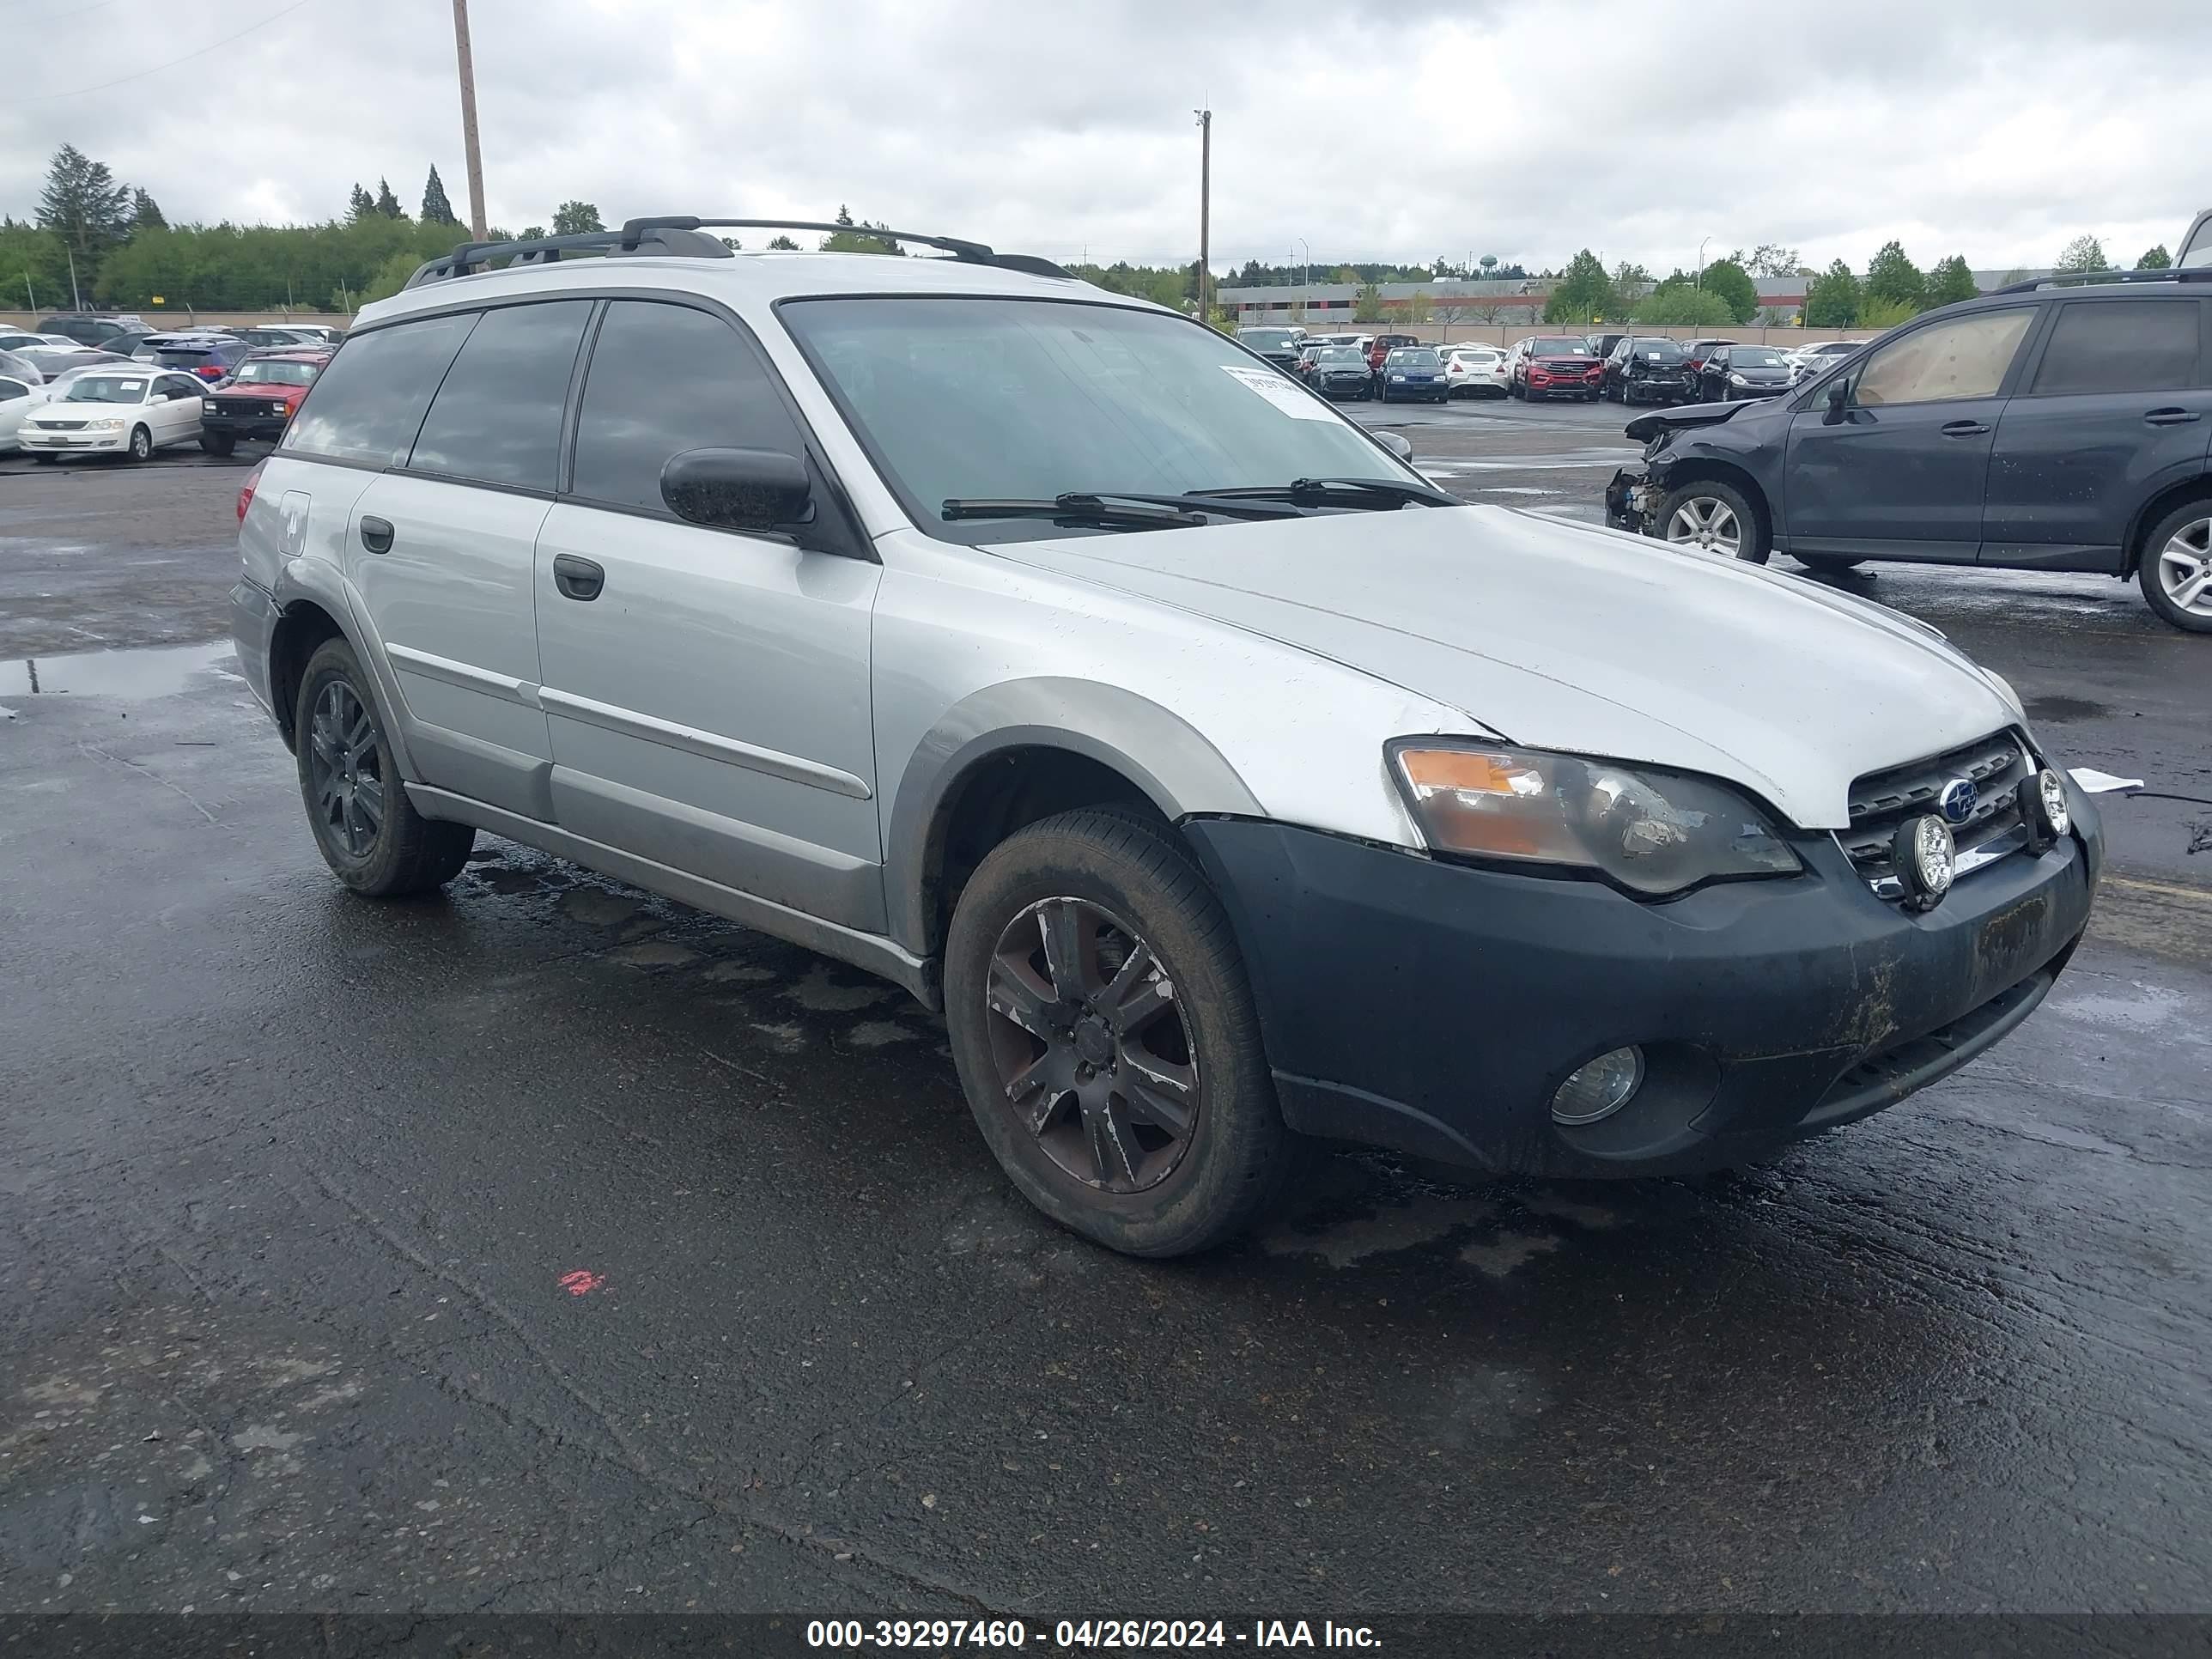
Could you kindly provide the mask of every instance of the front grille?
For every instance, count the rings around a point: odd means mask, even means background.
[[[88,422],[83,420],[71,421],[51,420],[37,423],[40,429],[52,431],[78,431],[85,428]]]
[[[1951,826],[1957,851],[1963,855],[1980,848],[2000,853],[1996,844],[2009,837],[2024,844],[2025,829],[2018,793],[2035,770],[2023,739],[2008,731],[1926,759],[1867,775],[1856,781],[1850,793],[1850,828],[1838,837],[1856,871],[1884,897],[1902,896],[1889,853],[1894,831],[1905,819],[1937,811],[1937,799],[1951,780],[1963,778],[1976,785],[1978,802],[1966,821]],[[1961,877],[1990,860],[1960,858]]]
[[[268,402],[256,398],[220,398],[215,399],[215,413],[234,419],[258,419],[266,417],[280,417],[285,413],[287,405],[282,402]]]

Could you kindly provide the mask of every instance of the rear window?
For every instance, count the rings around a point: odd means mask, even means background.
[[[2063,306],[2035,375],[2033,389],[2034,394],[2053,395],[2178,390],[2199,385],[2201,304],[2194,301],[2076,302]]]
[[[451,477],[549,490],[556,487],[560,434],[568,384],[592,305],[586,300],[510,307],[488,312],[470,334],[438,389],[411,451],[410,468]]]
[[[1679,343],[1669,339],[1649,338],[1634,340],[1632,349],[1637,353],[1650,360],[1668,361],[1682,359],[1686,354]]]
[[[407,322],[351,336],[320,375],[283,442],[285,450],[380,466],[404,465],[433,396],[477,319],[475,313],[459,313]]]

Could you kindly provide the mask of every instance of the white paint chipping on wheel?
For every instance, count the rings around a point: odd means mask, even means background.
[[[2179,610],[2212,617],[2212,516],[2182,525],[2160,549],[2158,557],[2158,574],[2161,587]]]
[[[1724,501],[1708,496],[1692,497],[1680,503],[1668,521],[1666,539],[1672,543],[1695,545],[1735,556],[1741,551],[1741,531],[1736,514]]]

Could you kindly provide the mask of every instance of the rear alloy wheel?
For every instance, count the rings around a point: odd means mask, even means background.
[[[1253,1002],[1225,913],[1170,830],[1119,811],[1086,810],[1062,814],[1018,831],[986,857],[961,894],[946,942],[945,990],[947,1024],[957,1069],[978,1127],[1010,1179],[1047,1216],[1098,1243],[1133,1255],[1169,1257],[1204,1249],[1247,1228],[1276,1200],[1299,1150],[1276,1105]]]
[[[1672,490],[1662,501],[1658,518],[1662,538],[1674,544],[1692,547],[1744,562],[1765,564],[1771,555],[1763,526],[1748,501],[1733,485],[1702,479]]]
[[[2145,544],[2138,573],[2139,584],[2151,609],[2167,623],[2187,631],[2212,632],[2212,501],[2200,500],[2182,504],[2154,526]]]
[[[319,647],[306,666],[295,708],[294,733],[301,793],[319,848],[334,873],[350,889],[374,896],[398,896],[440,886],[460,872],[472,848],[475,831],[468,825],[424,818],[409,799],[358,659],[346,641],[332,638]]]

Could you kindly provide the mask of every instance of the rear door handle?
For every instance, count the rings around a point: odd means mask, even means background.
[[[599,597],[604,587],[605,574],[603,568],[595,562],[574,555],[558,554],[553,560],[553,571],[556,588],[564,597],[580,601],[591,601]]]
[[[2200,418],[2199,412],[2169,407],[2154,410],[2145,415],[2145,423],[2159,426],[2176,425],[2197,422]]]
[[[371,554],[381,555],[389,551],[393,544],[394,530],[391,523],[375,516],[363,516],[358,523],[362,546]]]
[[[1960,437],[1988,434],[1990,429],[1987,425],[1978,422],[1961,420],[1945,423],[1940,429],[1942,434],[1949,437]]]

